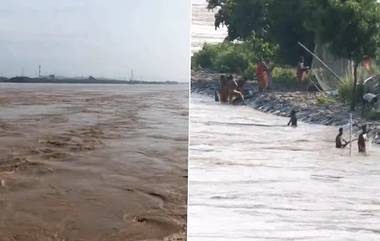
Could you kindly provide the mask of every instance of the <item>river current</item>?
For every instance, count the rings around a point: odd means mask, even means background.
[[[190,241],[225,240],[251,241],[256,240],[308,240],[323,241],[358,240],[380,240],[380,148],[374,144],[369,146],[368,155],[358,155],[356,143],[352,144],[352,156],[349,155],[349,148],[337,150],[334,142],[338,127],[330,127],[299,122],[299,128],[286,127],[288,119],[260,112],[246,106],[237,106],[221,105],[206,97],[193,94],[190,108],[191,118],[189,172],[189,208],[188,233]],[[346,139],[348,132],[345,128]]]

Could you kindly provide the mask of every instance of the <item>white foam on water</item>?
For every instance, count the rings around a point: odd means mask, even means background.
[[[192,25],[191,29],[192,35],[192,53],[199,51],[202,47],[204,43],[219,43],[223,41],[227,35],[227,27],[222,26],[216,30],[214,25],[215,17],[214,19],[215,11],[209,11],[207,8],[207,0],[192,0]]]

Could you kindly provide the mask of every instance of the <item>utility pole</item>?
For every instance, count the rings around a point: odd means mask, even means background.
[[[39,65],[38,77],[41,78],[41,65]]]
[[[134,79],[134,73],[133,69],[131,70],[130,81],[133,81]]]

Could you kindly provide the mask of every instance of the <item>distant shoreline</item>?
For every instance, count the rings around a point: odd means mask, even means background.
[[[56,79],[40,78],[18,77],[15,77],[11,78],[0,78],[0,83],[35,83],[58,84],[168,84],[173,85],[182,84],[182,82],[172,81],[144,81],[134,80],[126,81],[120,80],[98,79],[93,78],[91,79],[76,79],[70,78]]]

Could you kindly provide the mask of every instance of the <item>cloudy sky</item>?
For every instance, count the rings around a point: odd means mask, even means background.
[[[0,76],[9,76],[20,75],[23,71],[26,76],[36,77],[38,73],[38,65],[42,65],[42,74],[52,74],[70,76],[89,76],[129,79],[132,69],[136,78],[146,80],[165,80],[188,81],[190,73],[190,36],[191,14],[191,1],[177,0],[42,0],[28,1],[24,0],[3,0],[0,6]]]

